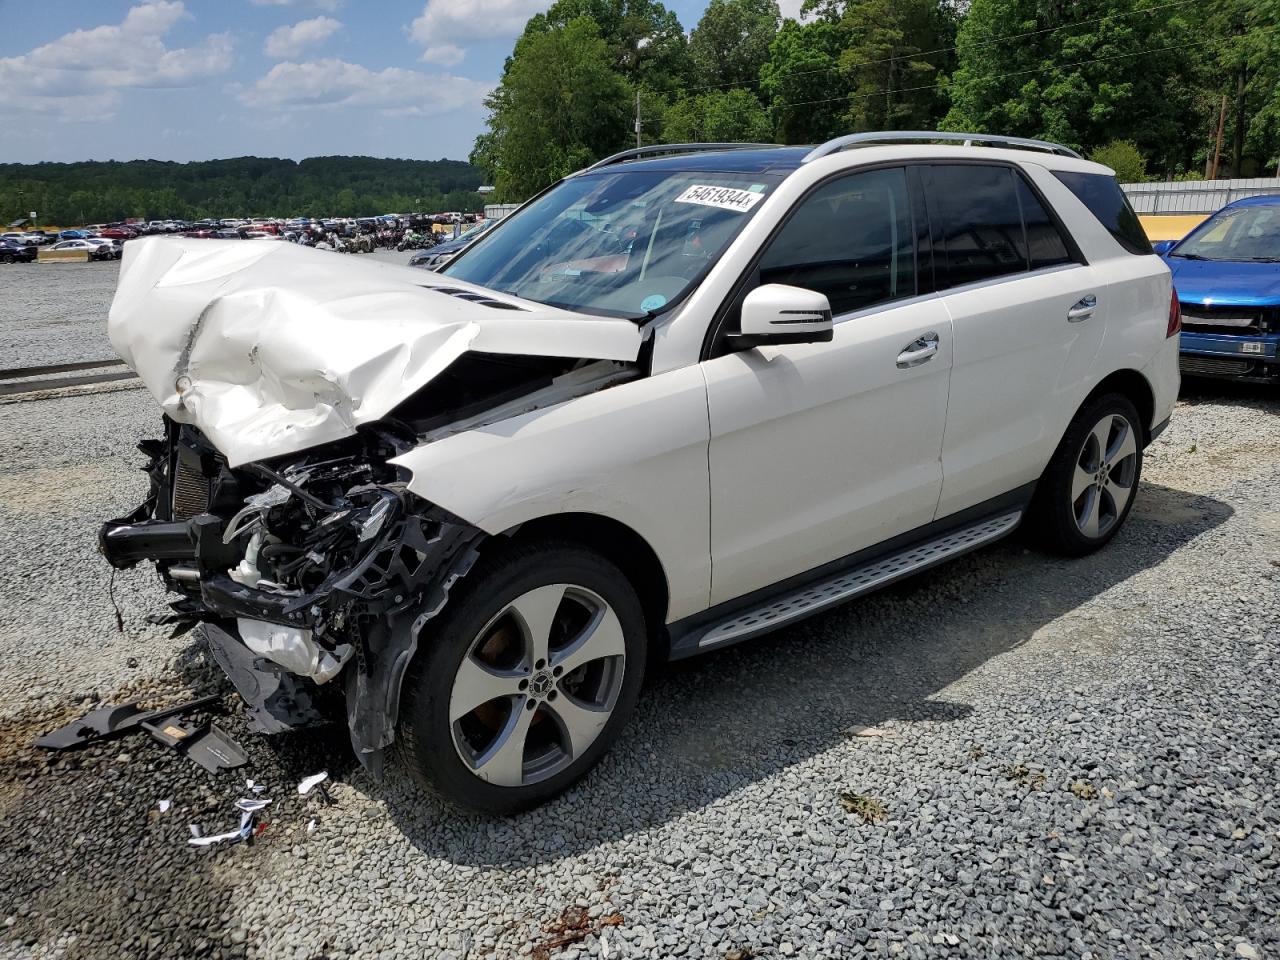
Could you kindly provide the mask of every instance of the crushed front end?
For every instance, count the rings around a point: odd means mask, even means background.
[[[244,698],[256,728],[270,734],[321,720],[320,689],[340,678],[353,745],[362,763],[377,771],[382,749],[393,740],[400,684],[423,625],[443,607],[450,587],[474,562],[481,531],[408,492],[402,471],[387,461],[416,443],[412,434],[385,423],[362,426],[354,436],[301,453],[232,467],[195,427],[165,418],[165,438],[143,441],[138,447],[149,459],[150,495],[133,513],[102,525],[100,549],[114,568],[127,568],[145,560],[154,562],[164,584],[177,596],[170,619],[197,624],[213,655]]]

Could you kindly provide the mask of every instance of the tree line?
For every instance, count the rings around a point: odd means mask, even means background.
[[[805,0],[800,21],[782,19],[776,0],[713,0],[689,34],[659,0],[556,0],[547,12],[531,17],[504,66],[500,83],[488,99],[486,131],[476,140],[470,159],[485,171],[502,201],[521,200],[574,169],[634,144],[637,115],[642,143],[737,141],[810,143],[861,130],[936,129],[1026,136],[1063,143],[1115,168],[1123,181],[1204,177],[1217,158],[1217,176],[1271,176],[1280,154],[1280,0]]]
[[[0,164],[0,216],[5,224],[36,210],[40,222],[59,225],[113,222],[133,217],[151,219],[257,216],[364,216],[390,212],[473,210],[481,203],[475,189],[482,184],[482,172],[467,162],[450,160],[426,161],[335,156],[311,158],[301,161],[252,157],[185,163],[155,161]]]

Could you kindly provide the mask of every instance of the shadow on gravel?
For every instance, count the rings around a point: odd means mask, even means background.
[[[1221,403],[1245,407],[1272,414],[1280,414],[1280,384],[1273,385],[1191,377],[1183,379],[1178,399],[1191,405],[1202,403]]]
[[[988,661],[1027,642],[1038,629],[1111,588],[1154,567],[1179,548],[1230,518],[1232,508],[1211,498],[1146,483],[1124,532],[1106,549],[1085,559],[1067,560],[1029,550],[1017,537],[756,641],[673,665],[652,680],[621,742],[583,782],[549,804],[517,817],[497,820],[459,813],[414,790],[407,777],[391,774],[382,786],[358,785],[380,800],[411,842],[424,853],[467,865],[522,866],[551,861],[672,820],[840,743],[851,726],[872,727],[890,721],[944,723],[969,715],[971,706],[934,699],[939,692]]]

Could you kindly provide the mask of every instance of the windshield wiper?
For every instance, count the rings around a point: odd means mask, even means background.
[[[1267,256],[1269,257],[1255,257],[1243,258],[1245,262],[1272,263],[1276,263],[1280,262],[1280,257]]]
[[[1215,259],[1192,253],[1170,253],[1169,256],[1174,257],[1197,261],[1213,261]]]

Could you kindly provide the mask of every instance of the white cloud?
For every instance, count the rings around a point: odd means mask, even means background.
[[[67,119],[109,119],[120,100],[120,90],[131,88],[168,88],[189,86],[230,69],[233,45],[229,34],[210,34],[195,46],[170,50],[162,39],[178,22],[190,18],[181,0],[162,0],[134,5],[121,23],[74,31],[17,57],[0,58],[0,110],[16,110],[57,115]]]
[[[424,116],[444,113],[460,108],[477,109],[493,85],[448,74],[431,74],[409,69],[392,67],[377,71],[336,58],[301,63],[287,62],[277,64],[269,72],[240,94],[241,101],[253,107],[284,109],[318,107],[351,107],[375,109],[387,114]]]
[[[801,19],[800,13],[804,0],[778,0],[781,13],[784,18],[797,20]]]
[[[423,61],[454,65],[463,59],[465,51],[458,41],[481,39],[502,39],[514,37],[519,34],[530,17],[547,9],[552,4],[550,0],[427,0],[422,13],[411,24],[409,30],[412,40],[423,47]]]
[[[342,6],[344,0],[250,0],[254,6],[276,6],[281,7],[299,5],[310,5],[327,12],[334,12]]]
[[[293,59],[299,57],[305,49],[324,42],[342,27],[340,21],[324,16],[301,21],[291,26],[282,26],[273,31],[265,40],[264,51],[268,56],[279,59]]]

